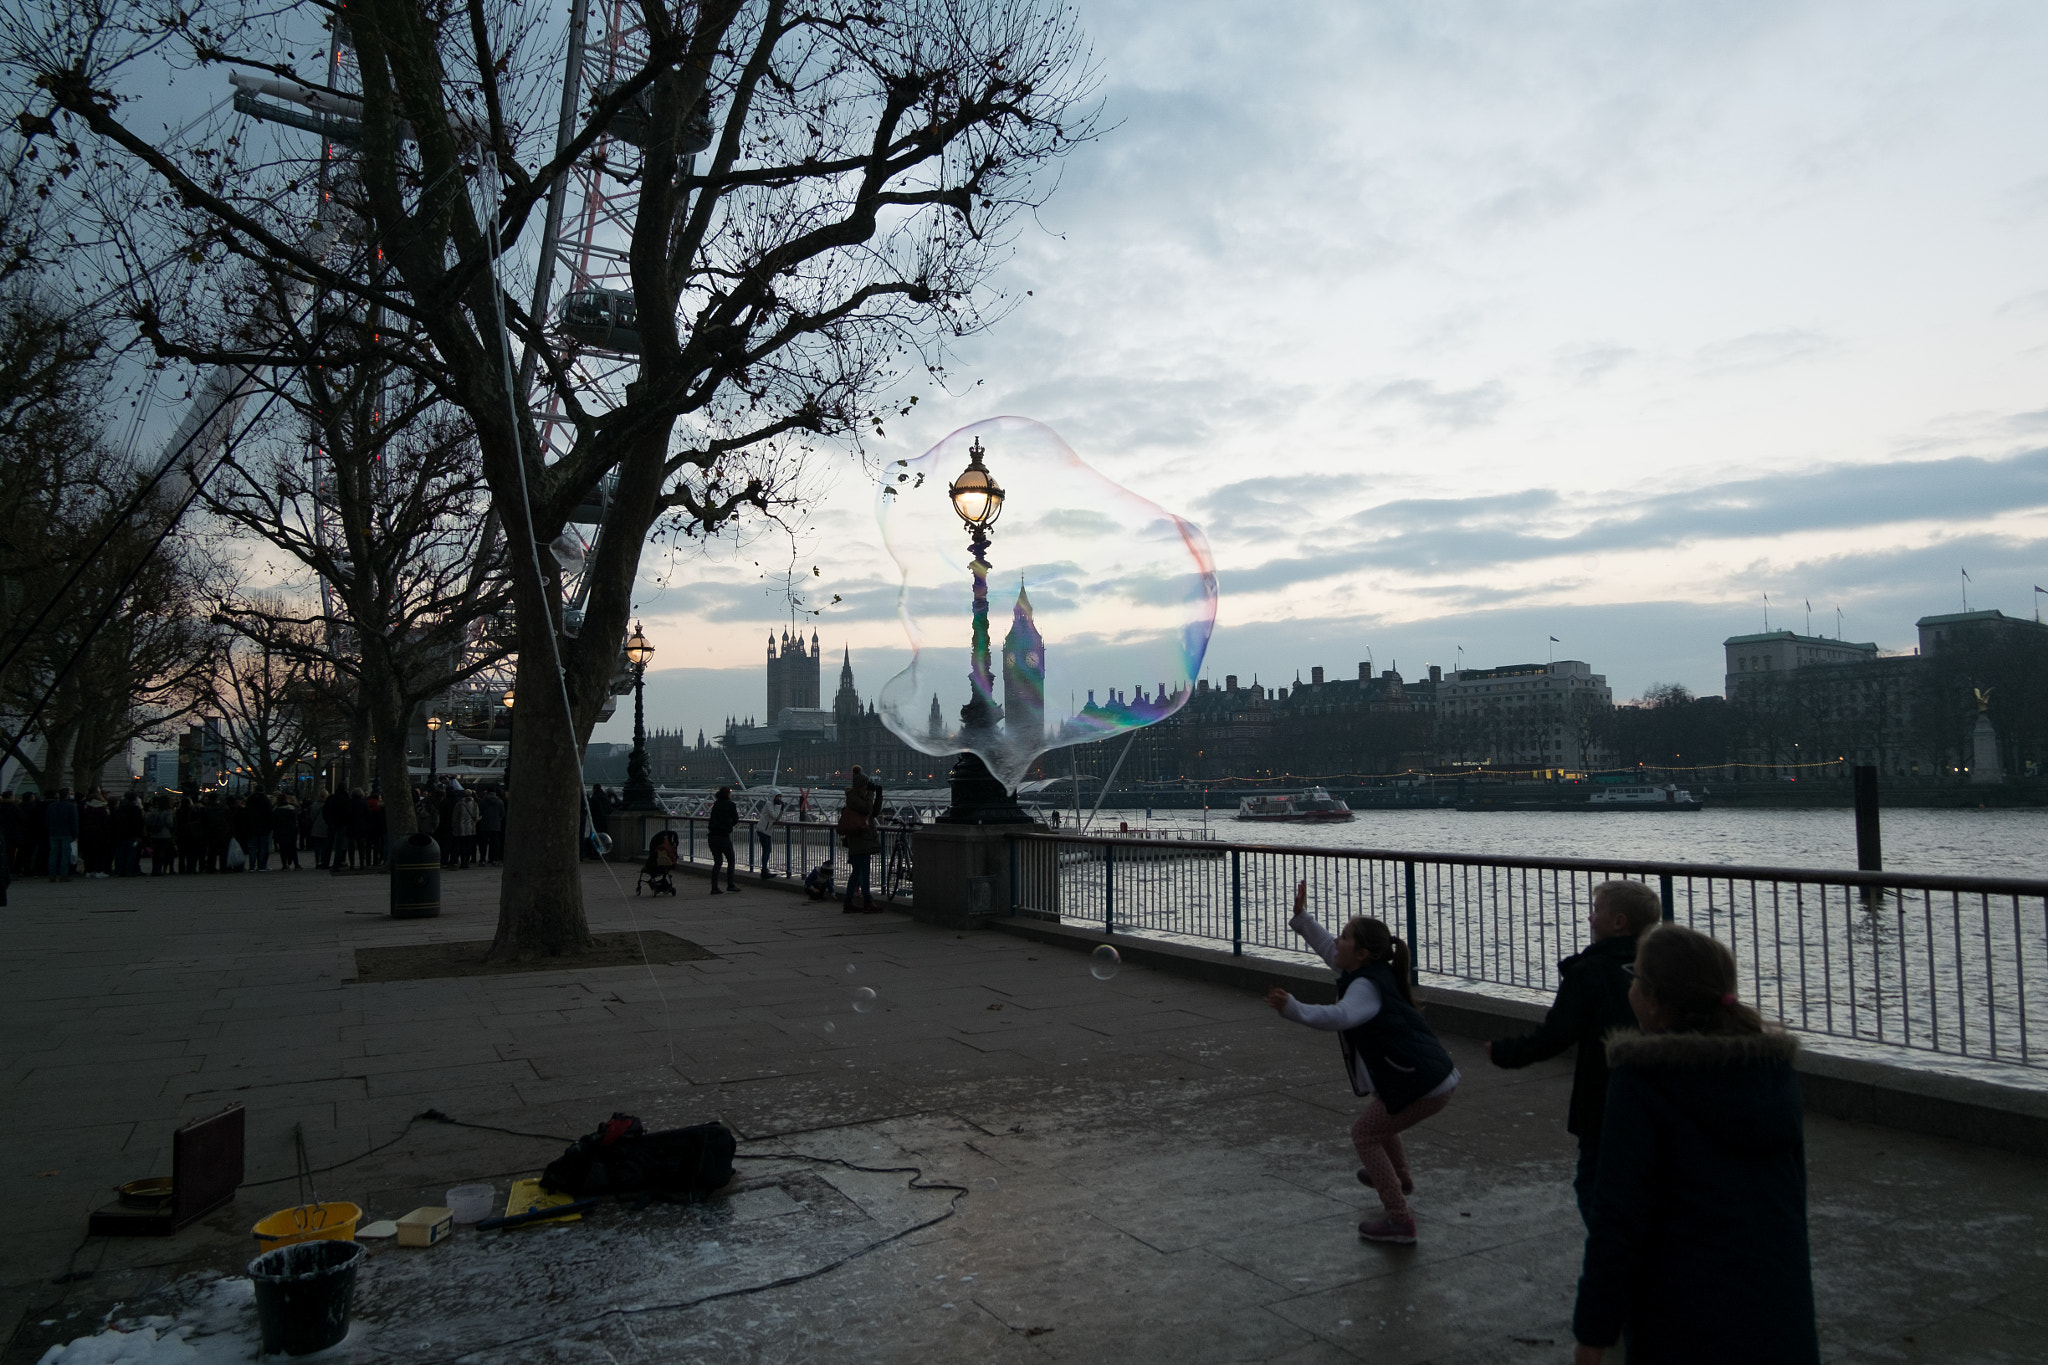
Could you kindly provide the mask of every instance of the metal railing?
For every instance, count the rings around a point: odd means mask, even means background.
[[[1165,843],[1021,833],[1012,837],[1010,867],[1012,912],[1101,927],[1105,934],[1134,934],[1263,953],[1298,953],[1303,946],[1287,925],[1295,882],[1308,882],[1310,910],[1333,931],[1352,916],[1379,917],[1410,943],[1417,978],[1546,992],[1557,987],[1557,961],[1585,945],[1593,887],[1610,878],[1641,879],[1658,889],[1666,918],[1709,934],[1732,949],[1744,1000],[1793,1029],[1860,1042],[2039,1068],[2048,1061],[2048,881],[1566,858],[1514,858],[1370,850],[1310,850],[1196,841]]]
[[[833,893],[844,894],[848,858],[832,823],[788,820],[778,824],[773,834],[773,850],[764,861],[761,846],[750,823],[742,823],[731,834],[737,870],[758,876],[764,869],[799,882],[820,865],[831,865]],[[912,887],[912,825],[885,820],[877,826],[882,851],[871,859],[870,879],[873,895],[908,898]],[[707,818],[695,816],[648,817],[645,825],[649,833],[665,828],[674,830],[678,837],[678,858],[684,864],[709,867],[712,863]]]

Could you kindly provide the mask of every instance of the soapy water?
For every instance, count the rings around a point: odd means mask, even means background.
[[[882,687],[876,709],[888,728],[911,747],[938,757],[973,750],[1009,789],[1019,785],[1038,756],[1056,748],[1108,738],[1172,716],[1191,696],[1214,627],[1218,589],[1213,560],[1201,529],[1090,468],[1050,427],[1021,417],[999,417],[961,428],[918,457],[886,465],[876,507],[884,541],[900,570],[899,614],[912,645],[911,664]],[[979,443],[987,471],[1005,493],[979,572],[986,582],[986,615],[978,621],[973,607],[977,565],[966,528],[947,493]],[[971,725],[963,713],[972,701],[986,708],[987,723]]]
[[[860,987],[853,992],[852,1007],[856,1013],[867,1013],[874,1009],[877,999],[876,993],[872,988]]]
[[[1115,948],[1106,943],[1095,948],[1091,954],[1091,972],[1095,979],[1107,981],[1116,976],[1121,966],[1120,956]]]

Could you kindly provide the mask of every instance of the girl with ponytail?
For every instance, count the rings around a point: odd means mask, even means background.
[[[1640,939],[1628,999],[1641,1031],[1616,1030],[1607,1037],[1609,1079],[1587,1243],[1574,1320],[1578,1365],[1595,1365],[1625,1332],[1629,1365],[1741,1361],[1748,1365],[1817,1365],[1819,1358],[1807,1228],[1802,1099],[1793,1064],[1797,1044],[1738,999],[1737,966],[1728,948],[1707,935],[1667,923]]]
[[[1357,1178],[1374,1188],[1385,1208],[1382,1217],[1361,1222],[1358,1230],[1363,1240],[1412,1245],[1416,1240],[1416,1224],[1405,1197],[1415,1187],[1398,1133],[1446,1108],[1461,1075],[1414,1005],[1408,947],[1379,919],[1355,918],[1334,938],[1307,912],[1305,882],[1297,884],[1291,925],[1338,975],[1336,1005],[1305,1005],[1277,986],[1268,992],[1268,1003],[1286,1019],[1337,1034],[1353,1092],[1369,1101],[1350,1133],[1361,1163]]]

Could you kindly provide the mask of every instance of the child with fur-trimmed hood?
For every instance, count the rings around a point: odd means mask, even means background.
[[[1816,1365],[1819,1359],[1808,1237],[1802,1099],[1793,1064],[1797,1044],[1736,999],[1736,963],[1727,948],[1706,935],[1668,923],[1642,937],[1628,999],[1642,1031],[1616,1031],[1606,1044],[1609,1069],[1598,1169],[1574,1321],[1577,1365],[1596,1365],[1624,1334],[1630,1365],[1742,1362],[1746,1365]]]

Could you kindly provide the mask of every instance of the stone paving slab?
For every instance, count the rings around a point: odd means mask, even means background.
[[[656,903],[593,865],[585,886],[594,930],[671,932],[718,955],[702,962],[389,983],[351,982],[356,949],[487,939],[494,922],[495,872],[448,873],[441,919],[389,921],[382,879],[294,873],[15,886],[0,955],[0,1162],[10,1196],[9,1235],[0,1241],[0,1362],[36,1361],[47,1346],[95,1330],[109,1311],[197,1316],[215,1277],[240,1273],[256,1217],[294,1202],[292,1132],[302,1130],[323,1192],[391,1217],[475,1178],[505,1187],[617,1109],[660,1127],[720,1118],[742,1138],[741,1176],[730,1196],[694,1207],[610,1205],[574,1226],[457,1237],[430,1252],[375,1246],[362,1278],[355,1333],[330,1359],[353,1361],[1213,1360],[1519,1362],[1568,1360],[1570,1307],[1582,1237],[1568,1186],[1573,1147],[1562,1126],[1570,1060],[1510,1073],[1493,1070],[1470,1041],[1447,1039],[1467,1078],[1450,1109],[1408,1135],[1423,1237],[1408,1251],[1359,1244],[1353,1225],[1376,1202],[1355,1180],[1345,1131],[1357,1111],[1329,1040],[1277,1021],[1254,994],[1127,965],[1112,981],[1095,981],[1082,954],[1013,936],[929,928],[896,913],[852,917],[772,887],[712,900],[695,879]],[[1826,1358],[1841,1361],[2032,1361],[2048,1357],[2048,1162],[1809,1115],[1813,1234]],[[171,1128],[234,1099],[249,1107],[249,1180],[230,1206],[168,1241],[83,1239],[84,1216],[119,1181],[167,1169]],[[538,1138],[416,1120],[427,1109]],[[872,1013],[850,1008],[861,985],[879,993]]]

